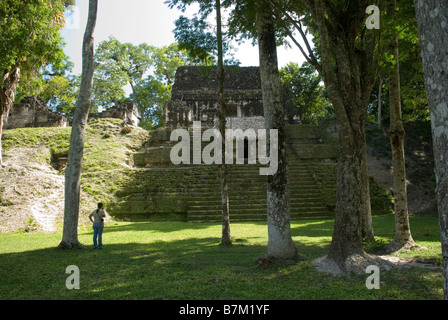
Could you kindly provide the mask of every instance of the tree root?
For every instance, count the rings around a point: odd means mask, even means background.
[[[319,271],[335,275],[349,275],[350,273],[361,274],[365,274],[368,267],[373,265],[378,267],[379,269],[390,270],[394,268],[413,268],[415,267],[429,269],[441,269],[435,263],[435,261],[422,259],[408,259],[385,255],[379,256],[364,253],[363,255],[359,254],[354,254],[349,256],[341,263],[329,258],[326,256],[316,259],[313,264],[315,268]],[[416,247],[423,248],[420,245]],[[413,249],[416,246],[412,246]]]
[[[404,241],[400,241],[394,240],[385,246],[385,250],[387,254],[396,253],[400,251],[407,251],[415,249],[420,249],[418,248],[427,249],[417,244],[412,240]]]
[[[390,268],[392,267],[390,262],[381,258],[381,257],[368,254],[364,253],[365,254],[354,254],[349,256],[342,262],[338,262],[325,256],[315,260],[314,263],[315,268],[319,271],[332,274],[333,275],[347,275],[351,273],[360,274],[364,274],[369,266],[373,265],[377,266],[381,268]]]
[[[304,260],[299,256],[292,258],[279,258],[265,255],[260,257],[256,260],[257,265],[260,266],[267,267],[274,264],[285,266],[296,264],[300,261]]]
[[[65,250],[80,249],[86,249],[87,247],[82,244],[78,241],[76,241],[68,243],[64,241],[61,241],[59,245],[58,244],[57,249]]]

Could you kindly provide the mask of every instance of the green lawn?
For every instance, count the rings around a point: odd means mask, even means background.
[[[92,250],[92,230],[80,227],[79,238],[89,249],[65,251],[55,249],[61,239],[61,233],[17,233],[0,235],[0,299],[163,299],[167,300],[190,299],[218,299],[222,300],[241,299],[261,300],[294,299],[442,299],[442,272],[417,269],[381,271],[381,289],[369,291],[364,284],[368,275],[352,275],[345,277],[337,277],[316,271],[311,264],[314,259],[326,254],[331,240],[332,220],[303,220],[292,222],[292,234],[297,248],[306,261],[297,265],[260,267],[254,261],[265,252],[267,241],[267,223],[232,223],[231,230],[234,245],[230,247],[220,247],[221,225],[206,223],[197,224],[180,222],[112,222],[106,225],[103,238],[104,250]],[[406,253],[402,256],[436,259],[440,264],[441,258],[438,223],[437,217],[411,217],[411,223],[414,239],[426,248]],[[378,242],[367,246],[365,251],[374,252],[394,236],[393,216],[374,216],[374,227]],[[67,290],[65,269],[70,265],[77,265],[80,271],[80,289]]]

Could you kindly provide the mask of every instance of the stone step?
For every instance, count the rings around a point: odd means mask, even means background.
[[[304,132],[306,139],[301,136],[294,137],[296,146],[304,146],[293,151],[288,148],[287,152],[289,159],[290,195],[290,218],[317,217],[328,217],[332,215],[324,204],[319,188],[323,189],[325,186],[316,184],[315,174],[328,174],[325,169],[316,170],[309,162],[302,162],[295,157],[297,153],[312,152],[320,149],[307,142],[315,138],[316,130],[310,127],[303,129],[309,132]],[[250,165],[246,163],[241,165],[233,164],[228,166],[229,172],[228,180],[229,196],[229,207],[232,221],[266,220],[266,177],[259,174],[260,164]],[[192,172],[189,179],[190,183],[187,188],[187,221],[220,221],[221,202],[220,185],[220,165],[208,166],[202,165],[184,165],[178,167],[187,170],[191,168],[199,169]],[[161,195],[161,191],[157,189],[153,192],[146,191],[127,196],[128,201],[142,201],[142,207],[147,197],[156,197]],[[176,190],[164,190],[164,195],[181,191],[178,187]],[[160,147],[160,150],[166,153],[168,148]],[[141,187],[136,186],[138,191]]]
[[[267,213],[256,213],[238,214],[234,214],[230,213],[230,222],[262,221],[267,221]],[[331,213],[327,211],[320,212],[306,212],[296,213],[290,212],[290,220],[299,219],[311,218],[313,219],[328,218],[332,217]],[[188,215],[187,220],[189,222],[222,222],[222,216],[217,213],[205,216],[201,215]]]
[[[221,174],[220,165],[191,164],[173,165],[169,158],[171,148],[178,142],[169,142],[170,129],[153,131],[150,141],[133,157],[141,164],[134,163],[135,175],[128,179],[130,183],[122,185],[117,195],[122,205],[123,212],[127,211],[127,205],[138,214],[151,214],[160,204],[174,212],[182,211],[187,220],[209,221],[213,220],[220,221],[221,194],[220,190]],[[335,148],[326,144],[321,138],[321,133],[318,127],[305,125],[297,126],[288,125],[286,129],[288,138],[286,152],[288,159],[290,190],[291,218],[331,216],[326,206],[332,203],[334,184],[326,182],[335,180],[336,176],[335,163],[326,163],[335,157]],[[232,221],[266,220],[266,185],[267,177],[259,175],[259,170],[262,166],[258,162],[254,165],[245,163],[228,165],[229,173],[228,179],[229,203]],[[160,177],[165,177],[170,180],[166,184],[157,175],[154,184],[148,183],[155,172],[161,172]],[[170,174],[170,170],[182,170],[185,174]],[[211,142],[204,140],[201,144],[201,150]],[[190,148],[192,160],[193,152],[191,143]],[[201,131],[206,130],[204,125]]]
[[[235,195],[229,194],[229,201],[232,203],[242,203],[246,204],[258,201],[266,201],[266,192],[254,195]],[[217,203],[217,202],[221,203],[221,194],[215,194],[208,196],[196,196],[187,198],[190,205],[210,204]],[[318,203],[322,203],[322,198],[320,194],[312,194],[308,195],[301,195],[297,196],[293,195],[290,195],[290,202],[296,204],[307,202]],[[139,198],[135,197],[134,199],[146,199],[142,197]],[[126,199],[132,199],[131,197]]]
[[[261,204],[266,205],[266,195],[259,197],[253,198],[243,197],[233,197],[229,195],[229,205],[238,205],[249,206]],[[322,198],[317,196],[311,197],[290,197],[290,205],[309,205],[322,206]],[[217,205],[220,206],[221,204],[221,198],[219,197],[208,199],[189,199],[188,202],[190,208],[201,206],[204,207]],[[139,201],[139,198],[134,198],[133,201]],[[140,201],[146,201],[142,197]],[[132,200],[131,198],[128,200]]]
[[[261,192],[251,192],[247,191],[244,193],[235,193],[229,192],[229,199],[235,201],[239,200],[256,199],[266,199],[266,190],[262,190]],[[208,193],[206,194],[199,192],[195,194],[189,193],[189,202],[196,202],[217,201],[221,199],[221,192]],[[321,195],[318,191],[310,192],[312,191],[304,193],[290,193],[291,201],[296,200],[301,201],[299,200],[309,199],[314,201],[321,199]]]
[[[250,189],[246,188],[243,189],[228,187],[229,196],[239,197],[244,195],[251,196],[262,195],[266,195],[266,186],[261,186],[258,188],[254,188],[256,187]],[[202,189],[198,188],[198,189],[189,190],[188,192],[193,200],[199,195],[204,196],[199,198],[202,199],[205,197],[221,196],[220,186],[216,186],[213,190],[205,187]],[[318,189],[311,189],[306,186],[298,187],[290,186],[290,197],[301,197],[313,195],[317,196],[321,194]],[[155,195],[158,193],[154,193]]]
[[[290,210],[294,212],[299,212],[308,211],[312,212],[321,211],[328,211],[328,208],[320,203],[302,203],[298,204],[290,203]],[[267,203],[241,204],[229,203],[229,207],[230,211],[237,212],[255,211],[266,210]],[[188,209],[189,214],[194,212],[195,213],[205,213],[210,212],[221,211],[221,204],[219,203],[208,205],[199,205],[189,206]]]
[[[266,190],[267,186],[266,183],[262,182],[257,183],[255,182],[245,182],[237,183],[233,182],[227,184],[229,192],[240,192],[243,187],[245,192]],[[307,183],[290,183],[289,190],[290,188],[290,193],[304,192],[311,193],[319,193],[319,188],[316,184],[311,182]],[[211,193],[220,193],[220,183],[214,184],[206,184],[198,186],[198,185],[188,188],[188,191],[192,193],[198,192]]]

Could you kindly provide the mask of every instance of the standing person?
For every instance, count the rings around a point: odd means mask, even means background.
[[[89,216],[90,221],[93,223],[93,232],[94,230],[93,239],[94,249],[99,248],[97,249],[102,249],[102,236],[104,225],[104,219],[106,216],[106,214],[102,203],[98,203],[98,208],[93,211]]]

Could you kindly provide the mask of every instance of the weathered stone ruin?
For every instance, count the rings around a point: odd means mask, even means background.
[[[178,142],[170,140],[171,133],[178,128],[188,129],[191,138],[193,121],[201,121],[202,130],[214,126],[218,108],[216,70],[200,67],[181,67],[177,71],[171,100],[166,109],[166,127],[150,131],[148,141],[133,156],[133,170],[116,196],[117,201],[108,205],[109,212],[117,218],[130,219],[171,219],[195,222],[204,221],[221,221],[221,208],[220,173],[219,165],[193,164],[192,157],[189,164],[174,165],[170,158],[171,149]],[[336,200],[336,182],[338,143],[338,129],[336,120],[322,121],[319,126],[292,124],[288,116],[286,127],[287,137],[286,153],[288,158],[290,187],[291,219],[332,217]],[[237,68],[226,71],[225,94],[227,104],[231,112],[227,120],[227,127],[233,129],[264,128],[263,109],[259,68]],[[266,220],[266,177],[259,174],[260,164],[245,164],[229,164],[228,190],[229,192],[231,221],[243,221]],[[377,213],[387,211],[390,204],[372,194],[372,212]],[[209,142],[202,142],[201,150]]]
[[[220,221],[221,217],[220,173],[218,165],[173,164],[170,158],[171,149],[177,143],[170,140],[171,132],[177,128],[186,128],[192,133],[193,121],[200,121],[202,130],[216,126],[218,111],[216,69],[210,68],[186,66],[178,68],[172,91],[172,97],[166,108],[166,127],[151,131],[148,142],[133,156],[134,174],[128,178],[127,186],[117,194],[117,202],[109,205],[109,212],[119,218],[141,219],[148,218],[170,218],[191,221]],[[333,123],[326,123],[320,127],[287,124],[288,137],[287,152],[289,160],[291,188],[291,218],[331,217],[335,201],[335,183],[337,144],[337,130],[335,137]],[[228,110],[227,119],[227,128],[232,129],[265,128],[259,67],[245,67],[243,68],[227,68],[225,74],[225,97]],[[230,165],[229,183],[231,221],[266,220],[266,177],[259,174],[260,165]]]
[[[124,103],[120,105],[112,107],[99,113],[89,113],[89,120],[96,119],[112,118],[119,119],[123,120],[124,123],[128,125],[137,126],[140,119],[140,116],[137,108],[135,104],[131,102],[132,103]]]
[[[4,129],[10,129],[30,127],[65,127],[69,125],[69,119],[65,116],[49,109],[49,108],[39,96],[32,96],[24,98],[19,104],[15,104],[10,108],[9,114],[4,123]]]
[[[37,96],[25,97],[19,104],[14,104],[10,110],[9,115],[6,120],[5,118],[3,129],[12,129],[30,127],[66,127],[71,125],[69,117],[57,112],[52,111],[45,103],[41,97]],[[136,106],[134,103],[126,103],[112,107],[100,113],[89,113],[89,120],[94,119],[99,119],[110,118],[121,119],[127,125],[137,126],[140,119],[140,115]]]
[[[134,170],[126,184],[117,195],[117,202],[109,205],[109,212],[117,218],[142,219],[173,219],[193,222],[208,221],[221,221],[220,169],[218,165],[195,164],[185,165],[174,165],[170,159],[170,152],[175,142],[169,141],[173,128],[160,128],[150,132],[149,140],[140,151],[134,154]],[[320,127],[308,125],[287,125],[288,142],[286,151],[289,163],[291,210],[291,219],[332,217],[336,198],[337,139],[329,129],[334,127],[334,122],[325,122]],[[266,177],[259,174],[260,164],[252,165],[247,164],[229,164],[228,186],[230,201],[230,213],[232,221],[253,221],[266,219]]]
[[[217,98],[218,83],[216,79],[216,68],[210,68],[194,66],[186,66],[178,68],[172,90],[171,96],[171,100],[166,107],[166,127],[182,127],[186,128],[192,126],[193,121],[201,121],[203,126],[213,126],[215,119],[218,115],[219,108]],[[228,67],[225,71],[224,87],[227,110],[227,115],[228,127],[232,129],[232,123],[240,126],[257,127],[262,122],[264,127],[263,112],[263,107],[259,67]]]
[[[177,72],[172,92],[172,98],[167,107],[166,127],[150,131],[146,143],[133,155],[127,164],[125,178],[117,183],[113,199],[107,206],[109,215],[119,219],[142,219],[179,220],[195,222],[206,221],[221,221],[220,165],[194,164],[173,164],[169,154],[178,141],[170,141],[171,133],[178,128],[188,129],[191,137],[193,121],[201,121],[203,131],[214,126],[218,108],[216,74],[213,69],[197,67],[180,67]],[[336,182],[338,143],[338,131],[337,122],[332,120],[322,121],[318,126],[293,124],[285,119],[287,136],[286,153],[288,159],[290,188],[291,219],[333,217],[336,200]],[[231,129],[264,128],[264,123],[261,87],[258,67],[229,69],[226,73],[225,97],[229,110],[227,127]],[[229,165],[228,185],[231,221],[266,221],[266,177],[259,174],[260,164],[233,164]],[[138,122],[138,112],[133,104],[125,104],[98,114],[90,114],[88,118],[117,118],[134,125]],[[389,210],[389,203],[371,193],[372,213],[381,213]],[[203,140],[201,150],[210,142]]]

